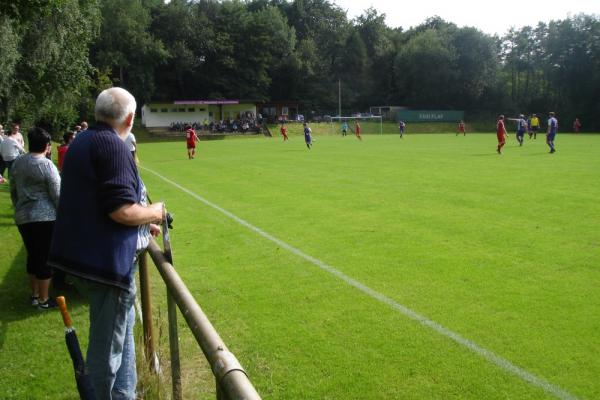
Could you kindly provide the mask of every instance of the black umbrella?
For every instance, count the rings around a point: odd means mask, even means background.
[[[65,298],[62,296],[56,298],[63,320],[65,327],[65,337],[67,348],[72,359],[77,387],[81,400],[95,400],[96,398],[90,379],[85,370],[85,363],[81,351],[77,336],[67,309]]]
[[[172,215],[164,208],[163,211],[164,215],[163,216],[162,228],[164,253],[167,260],[172,266],[173,263],[172,250],[170,240],[169,229],[173,229],[172,223],[173,221]]]

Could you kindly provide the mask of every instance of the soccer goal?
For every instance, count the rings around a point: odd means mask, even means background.
[[[346,130],[346,134],[351,135],[355,133],[356,129],[356,124],[358,123],[361,135],[378,134],[383,134],[383,129],[382,116],[366,116],[340,117],[331,117],[329,124],[330,124],[329,133],[333,135],[344,135],[344,129]]]

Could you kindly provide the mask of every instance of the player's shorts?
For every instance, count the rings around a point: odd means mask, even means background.
[[[497,134],[497,139],[499,143],[504,142],[505,140],[504,135],[501,135]]]
[[[187,143],[187,149],[195,149],[196,147],[195,143]]]
[[[311,136],[305,135],[305,142],[309,144],[312,143],[312,139]]]
[[[552,134],[547,134],[547,141],[552,142],[553,142],[556,134],[554,133],[550,133]]]
[[[533,132],[537,132],[539,128],[539,126],[532,126],[531,129]]]
[[[524,136],[525,132],[526,131],[520,130],[522,131],[517,131],[516,135],[519,136]]]

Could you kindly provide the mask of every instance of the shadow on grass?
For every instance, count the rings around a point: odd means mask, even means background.
[[[163,164],[171,164],[178,163],[185,160],[194,161],[187,157],[187,154],[183,154],[182,156],[178,158],[164,159],[156,159],[152,160],[153,165],[154,164],[158,163]],[[139,165],[143,167],[147,166],[143,160]]]
[[[13,217],[13,213],[11,208],[11,211],[8,211],[0,212],[0,227],[4,226],[8,227],[9,226],[14,226]]]
[[[27,318],[37,309],[28,304],[29,296],[29,290],[27,286],[27,276],[25,271],[26,251],[21,244],[21,248],[4,276],[0,285],[0,305],[3,310],[0,317],[0,349],[4,348],[5,337],[10,323],[16,321]]]
[[[6,335],[11,323],[33,317],[37,315],[41,312],[56,312],[56,318],[60,320],[60,315],[55,310],[47,311],[40,311],[35,307],[30,305],[30,291],[27,272],[26,271],[26,260],[27,254],[24,246],[20,244],[21,248],[6,271],[0,284],[0,306],[2,310],[0,314],[0,351],[4,348]],[[71,310],[84,304],[84,300],[74,288],[56,290],[51,288],[50,295],[54,297],[61,295],[66,297]]]
[[[0,227],[6,227],[15,226],[14,221],[14,214],[11,209],[10,213],[7,211],[0,213]]]
[[[13,219],[13,209],[12,204],[10,200],[10,191],[8,183],[4,184],[0,184],[0,193],[5,193],[8,199],[9,208],[5,209],[0,212],[0,226],[14,226]]]

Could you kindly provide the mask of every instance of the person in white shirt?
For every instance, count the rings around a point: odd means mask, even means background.
[[[19,124],[14,123],[11,132],[6,136],[4,138],[0,145],[0,153],[6,168],[8,169],[8,175],[10,178],[10,172],[12,165],[16,158],[25,153],[23,137],[20,132],[20,128]]]
[[[6,167],[2,157],[0,153],[0,184],[5,183],[5,179],[3,177]],[[4,135],[4,130],[2,125],[0,125],[0,147],[1,149],[1,145],[4,140],[5,136]]]
[[[130,132],[126,138],[125,137],[124,141],[136,162],[138,161],[137,154],[137,144],[136,139],[133,133]]]

